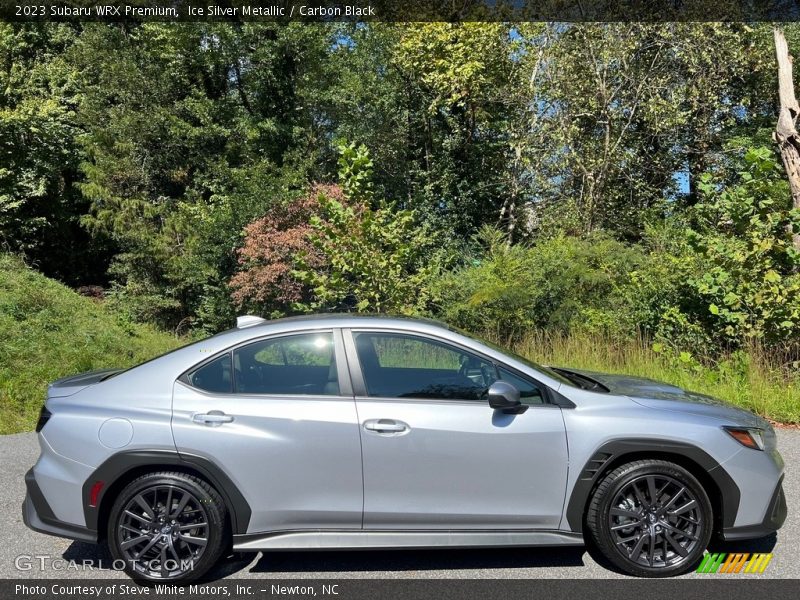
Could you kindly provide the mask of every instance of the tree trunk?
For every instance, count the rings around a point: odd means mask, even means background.
[[[800,138],[796,129],[795,122],[800,112],[793,85],[792,72],[792,60],[785,37],[781,29],[775,28],[774,33],[775,48],[778,66],[778,74],[780,109],[777,123],[773,138],[779,146],[782,160],[790,185],[793,207],[800,209]],[[793,232],[793,242],[796,249],[800,252],[800,234]]]

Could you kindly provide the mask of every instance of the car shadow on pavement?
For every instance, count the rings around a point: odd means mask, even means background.
[[[735,541],[730,541],[712,540],[708,549],[711,552],[746,553],[768,553],[773,550],[777,542],[777,534],[775,533],[759,539]]]
[[[265,552],[249,570],[254,573],[364,572],[383,571],[417,571],[526,568],[583,566],[585,549],[580,547],[564,548],[534,548],[407,550],[300,552]]]
[[[113,559],[105,544],[92,544],[75,541],[68,547],[62,555],[63,560],[72,561],[99,570],[110,569],[113,561]]]
[[[320,551],[248,553],[232,553],[225,557],[203,577],[202,581],[213,581],[234,575],[244,569],[252,573],[315,573],[452,570],[517,569],[562,567],[584,567],[587,547],[521,547],[514,548],[353,551]],[[113,559],[104,543],[96,545],[79,542],[73,542],[62,555],[63,559],[83,565],[85,569],[101,573],[113,571]],[[617,570],[590,549],[591,557],[603,567]]]

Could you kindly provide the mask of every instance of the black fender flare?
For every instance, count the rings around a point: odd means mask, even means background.
[[[203,477],[220,493],[227,507],[234,535],[247,533],[252,511],[250,506],[239,490],[224,471],[212,461],[206,457],[167,450],[134,450],[114,454],[102,463],[84,483],[82,487],[82,495],[85,521],[88,529],[97,532],[102,508],[106,507],[104,500],[108,491],[131,471],[145,468],[154,470],[174,468],[180,470],[199,473]],[[97,498],[94,506],[90,505],[92,489],[97,482],[103,482],[103,486]]]
[[[582,532],[584,513],[592,491],[612,465],[623,464],[626,456],[633,458],[637,455],[668,455],[680,457],[684,461],[688,461],[700,467],[720,491],[719,504],[722,508],[721,527],[728,528],[733,526],[740,502],[740,490],[728,473],[724,470],[716,460],[703,450],[691,444],[676,441],[651,439],[621,439],[608,441],[597,449],[581,470],[569,497],[566,509],[567,523],[572,531]]]

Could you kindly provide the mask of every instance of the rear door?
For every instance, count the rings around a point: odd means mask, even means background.
[[[363,450],[364,488],[364,529],[558,529],[563,506],[567,471],[567,445],[565,428],[560,408],[547,402],[546,391],[522,375],[450,342],[431,337],[405,332],[362,329],[344,332],[353,377]],[[483,392],[497,378],[505,378],[521,390],[523,401],[531,407],[523,414],[505,414],[490,408]]]
[[[173,434],[179,452],[207,457],[223,469],[245,497],[252,510],[248,533],[282,530],[330,528],[361,528],[363,495],[360,444],[357,416],[339,329],[274,336],[247,343],[206,361],[176,382],[173,400]]]

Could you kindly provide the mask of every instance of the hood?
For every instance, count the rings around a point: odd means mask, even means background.
[[[677,411],[716,418],[726,421],[733,425],[771,429],[769,422],[753,413],[711,396],[694,392],[669,384],[650,379],[625,375],[610,374],[569,368],[560,368],[560,370],[582,376],[598,382],[612,394],[627,396],[640,405],[657,409]]]
[[[122,371],[122,369],[104,369],[84,373],[59,379],[51,383],[48,388],[48,398],[71,396],[91,385],[101,382]]]

